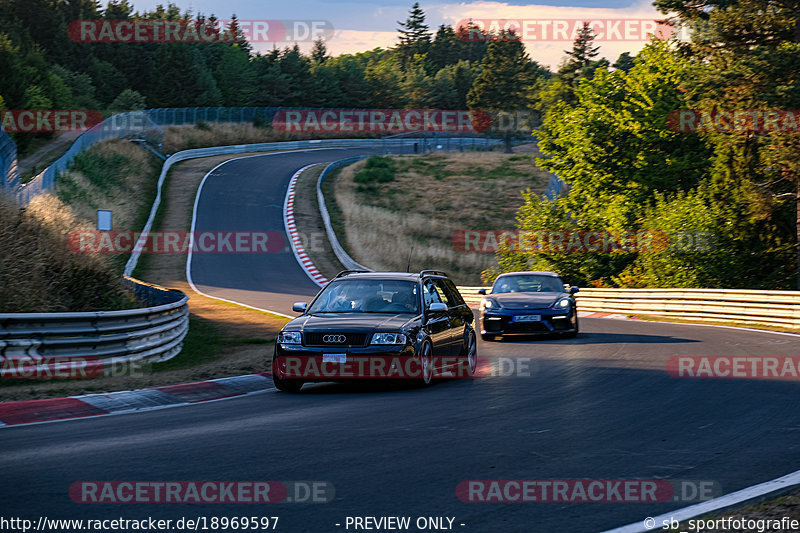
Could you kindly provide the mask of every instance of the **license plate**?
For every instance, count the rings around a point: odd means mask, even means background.
[[[323,354],[323,363],[327,362],[334,363],[346,363],[346,353],[336,353],[334,354]]]
[[[515,317],[515,322],[537,322],[541,321],[541,315],[521,315]]]

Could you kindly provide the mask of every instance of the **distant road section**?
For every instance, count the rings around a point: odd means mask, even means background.
[[[299,265],[289,245],[288,237],[285,232],[282,210],[289,182],[295,172],[306,165],[337,160],[364,154],[377,153],[377,149],[316,149],[264,155],[234,159],[224,163],[209,173],[201,185],[194,214],[196,232],[249,232],[278,232],[283,235],[284,245],[281,251],[272,253],[197,253],[192,256],[189,266],[192,281],[199,290],[211,296],[285,314],[291,314],[291,304],[296,301],[308,301],[320,290]]]

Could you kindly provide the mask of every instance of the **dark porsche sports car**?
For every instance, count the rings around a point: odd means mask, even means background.
[[[559,333],[569,337],[575,337],[579,330],[578,318],[575,301],[572,295],[580,290],[576,286],[566,287],[556,272],[508,272],[497,277],[489,295],[483,288],[479,291],[484,297],[480,306],[480,315],[481,336],[483,340],[494,340],[498,335],[519,334],[542,334]]]
[[[274,384],[280,391],[297,392],[305,382],[344,381],[357,378],[409,379],[428,385],[434,377],[468,377],[473,375],[477,366],[477,342],[473,326],[474,316],[453,283],[443,272],[426,270],[419,273],[398,273],[345,271],[336,276],[310,303],[296,303],[292,309],[304,313],[286,324],[280,332],[276,343],[272,367]]]

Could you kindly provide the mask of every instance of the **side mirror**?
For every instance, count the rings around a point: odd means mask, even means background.
[[[574,294],[578,292],[580,290],[578,286],[572,286],[571,288],[570,286],[569,292],[570,294]]]
[[[446,304],[439,302],[435,302],[437,303],[433,303],[428,307],[429,312],[445,312],[449,309],[448,308]]]
[[[482,288],[478,290],[478,294],[485,295],[487,294],[487,292],[485,288]]]
[[[292,307],[292,311],[304,313],[306,311],[308,303],[304,302],[295,302]]]

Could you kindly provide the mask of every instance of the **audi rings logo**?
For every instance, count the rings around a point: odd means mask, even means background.
[[[346,336],[344,335],[324,335],[322,339],[324,343],[344,343],[346,340]]]

